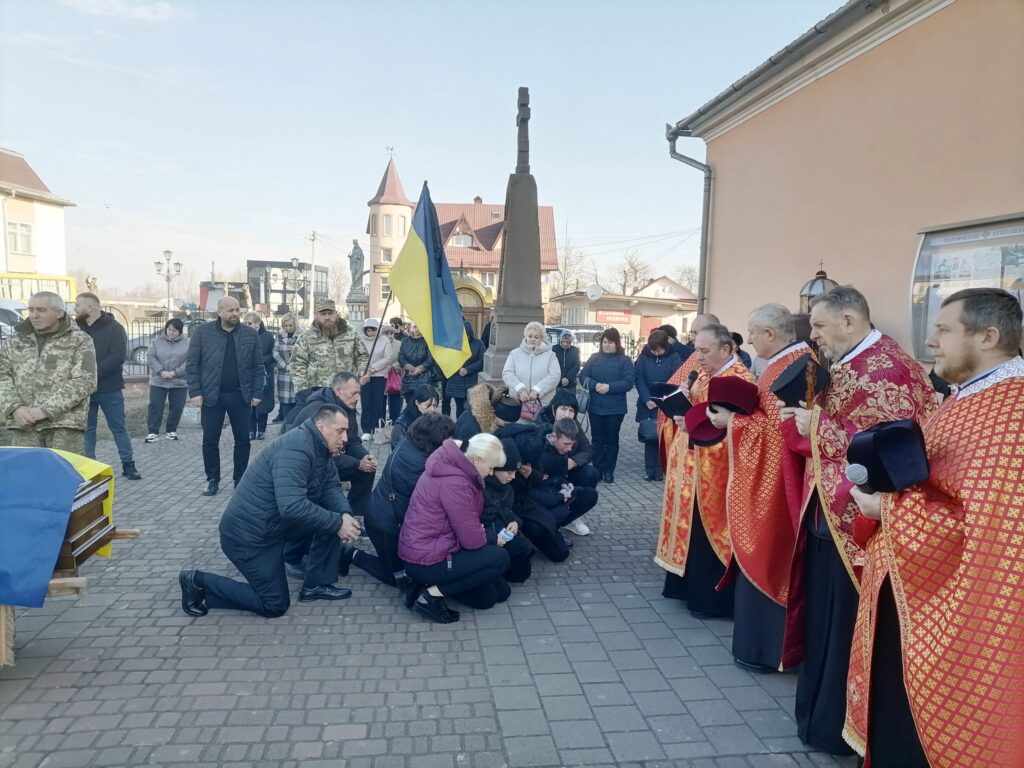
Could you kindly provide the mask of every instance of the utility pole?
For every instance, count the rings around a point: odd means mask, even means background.
[[[308,319],[311,324],[315,318],[315,301],[316,255],[316,243],[317,233],[313,230],[309,239],[311,240],[311,262],[309,282],[307,298],[309,313]]]

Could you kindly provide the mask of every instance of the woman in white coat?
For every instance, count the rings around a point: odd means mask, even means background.
[[[549,403],[560,379],[561,371],[558,360],[550,346],[545,340],[546,336],[544,326],[538,322],[529,322],[524,329],[524,338],[519,347],[510,352],[503,369],[503,381],[508,386],[511,395],[517,397],[525,405],[532,400],[538,403],[537,410]]]

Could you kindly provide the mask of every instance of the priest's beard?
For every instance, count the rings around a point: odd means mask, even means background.
[[[322,322],[318,319],[313,322],[321,329],[324,336],[329,339],[335,339],[340,333],[340,329],[337,321]]]
[[[980,362],[980,356],[976,349],[965,349],[961,354],[955,357],[945,356],[937,363],[935,372],[944,380],[959,385],[984,371],[979,370]]]

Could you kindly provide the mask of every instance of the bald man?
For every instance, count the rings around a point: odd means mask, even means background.
[[[193,405],[201,406],[201,422],[203,430],[203,457],[208,486],[202,495],[211,496],[218,492],[221,477],[219,445],[225,414],[229,418],[235,443],[233,454],[233,479],[236,487],[247,466],[250,452],[249,429],[250,409],[259,404],[263,386],[264,370],[256,331],[240,322],[240,306],[236,299],[224,297],[217,304],[218,321],[205,323],[192,333],[187,360],[187,376],[189,395]]]

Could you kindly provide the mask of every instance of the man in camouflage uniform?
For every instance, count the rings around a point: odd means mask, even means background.
[[[288,366],[293,378],[296,392],[313,387],[319,388],[330,387],[335,374],[341,371],[353,371],[360,377],[360,383],[365,384],[370,378],[362,374],[368,359],[367,350],[355,330],[349,327],[345,319],[338,315],[334,300],[320,299],[315,303],[316,316],[311,327],[301,334],[293,349]]]
[[[73,323],[60,296],[50,292],[38,292],[29,299],[29,318],[18,324],[7,345],[0,349],[0,415],[10,430],[15,446],[52,448],[82,454],[90,396],[97,388],[97,366],[93,341]]]

